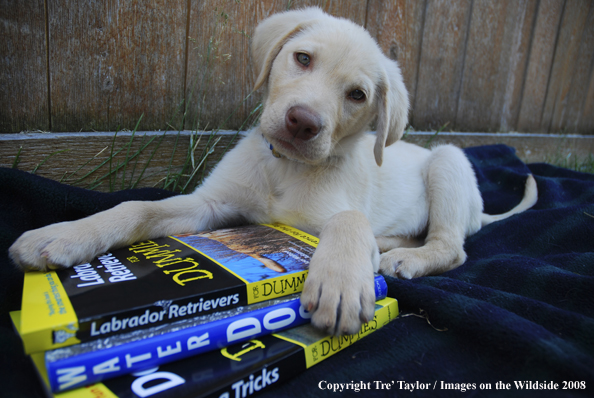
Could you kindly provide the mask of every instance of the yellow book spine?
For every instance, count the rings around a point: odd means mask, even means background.
[[[277,334],[275,336],[304,347],[306,362],[306,367],[309,368],[324,360],[384,326],[397,317],[399,313],[397,300],[392,298],[386,298],[376,302],[376,306],[381,304],[382,308],[376,310],[374,318],[369,322],[363,325],[361,329],[357,334],[342,336],[329,336],[314,343],[308,345],[296,340],[290,339]]]
[[[78,320],[71,303],[68,298],[65,290],[55,272],[26,272],[23,290],[22,310],[23,316],[21,320],[21,331],[26,353],[31,353],[80,343],[75,334],[78,329]]]
[[[303,242],[315,247],[319,244],[319,238],[311,235],[292,227],[283,224],[277,223],[272,224],[262,224],[264,225],[282,232],[288,235],[295,237]]]

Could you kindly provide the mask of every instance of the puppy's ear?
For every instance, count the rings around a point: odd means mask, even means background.
[[[251,52],[254,64],[254,68],[257,77],[254,89],[255,91],[266,83],[274,60],[280,51],[283,45],[296,34],[319,19],[328,17],[321,9],[314,7],[285,12],[273,15],[260,23],[257,27],[253,36]]]
[[[382,65],[384,70],[383,77],[378,86],[378,116],[376,138],[374,153],[376,163],[381,166],[383,159],[383,151],[385,147],[392,144],[402,137],[408,120],[409,101],[408,97],[408,93],[405,87],[400,69],[395,61],[393,61],[382,55]]]

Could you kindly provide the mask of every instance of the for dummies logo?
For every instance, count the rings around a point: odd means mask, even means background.
[[[182,258],[177,255],[182,250],[167,250],[170,246],[166,244],[160,245],[153,241],[145,241],[133,245],[128,249],[136,254],[141,254],[159,268],[166,268],[162,271],[167,275],[172,274],[172,279],[181,286],[185,286],[187,282],[203,279],[212,279],[213,275],[210,271],[200,268],[199,262],[192,258],[188,257]]]

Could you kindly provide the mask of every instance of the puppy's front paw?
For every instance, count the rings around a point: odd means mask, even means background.
[[[361,213],[352,210],[336,214],[325,226],[320,236],[320,242],[310,262],[309,272],[300,301],[308,311],[313,312],[312,324],[318,328],[336,335],[357,333],[363,323],[371,320],[374,315],[375,294],[374,289],[374,272],[379,268],[379,249],[368,222]]]
[[[380,262],[380,271],[382,274],[395,276],[404,279],[410,279],[423,276],[440,274],[455,268],[462,264],[467,258],[462,246],[448,245],[438,240],[419,248],[397,248],[381,255]]]
[[[359,235],[358,240],[349,245],[344,246],[331,239],[322,240],[311,260],[301,299],[304,308],[313,313],[311,321],[314,326],[329,333],[338,335],[358,333],[362,324],[373,319],[375,309],[375,293],[373,272],[377,270],[379,265],[379,251],[372,234],[370,239],[364,239],[364,235]]]
[[[348,276],[340,273],[328,271],[328,264],[310,264],[310,269],[301,298],[301,303],[308,311],[313,313],[311,321],[314,326],[331,334],[337,335],[358,333],[362,324],[372,319],[374,315],[374,304],[375,300],[373,274],[370,267],[366,267],[368,272],[362,272],[357,275]]]
[[[63,222],[26,232],[20,237],[15,242],[9,249],[9,257],[23,270],[43,271],[71,266],[89,261],[100,251],[99,243],[90,231],[82,230],[71,222]]]
[[[415,255],[414,250],[416,249],[398,248],[382,254],[380,258],[380,273],[386,275],[395,276],[401,279],[410,279],[423,275],[424,266],[419,258]]]

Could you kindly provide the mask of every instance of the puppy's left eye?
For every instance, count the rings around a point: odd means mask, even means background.
[[[308,66],[309,66],[311,59],[309,55],[305,53],[295,53],[295,59],[302,65],[307,67]]]
[[[362,102],[364,101],[366,97],[364,92],[362,90],[356,89],[355,89],[348,94],[348,98],[354,101],[358,102]]]

